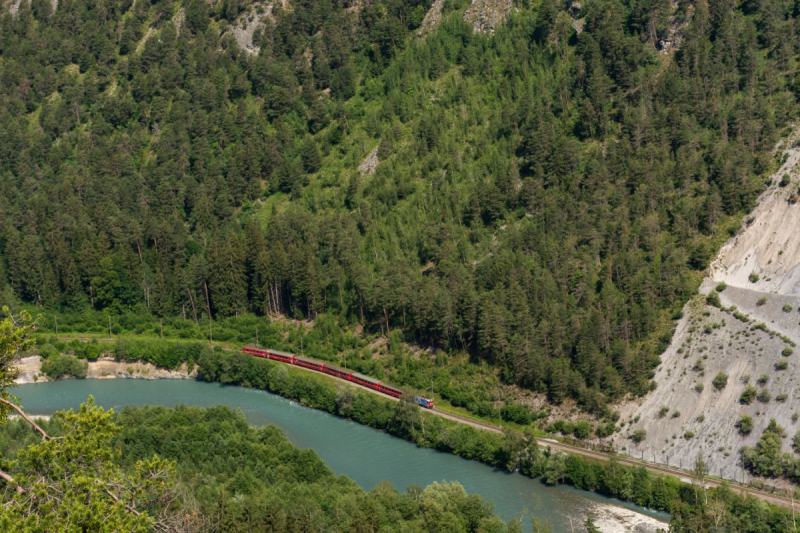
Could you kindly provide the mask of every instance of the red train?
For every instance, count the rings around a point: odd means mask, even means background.
[[[243,353],[287,363],[324,373],[356,383],[394,397],[399,397],[404,393],[401,389],[369,377],[331,364],[276,350],[251,347],[243,347]],[[418,396],[414,399],[423,407],[433,410],[434,404],[432,399]]]

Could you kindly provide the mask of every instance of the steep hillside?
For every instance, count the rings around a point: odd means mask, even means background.
[[[1,300],[77,313],[91,308],[113,318],[127,313],[202,322],[249,314],[306,319],[328,314],[338,326],[388,337],[391,331],[407,342],[488,362],[505,381],[547,395],[554,404],[573,397],[583,410],[609,417],[608,402],[650,391],[658,357],[671,338],[672,317],[694,293],[727,225],[749,210],[775,161],[771,150],[797,111],[795,12],[768,1],[756,5],[702,4],[688,18],[688,6],[630,4],[616,0],[591,0],[584,3],[444,1],[438,23],[416,38],[431,4],[419,0],[244,2],[93,0],[62,0],[54,11],[48,0],[33,0],[0,17],[0,290]],[[681,21],[682,42],[675,55],[660,54],[656,45]]]
[[[672,464],[692,466],[698,454],[703,454],[715,474],[722,472],[728,477],[741,478],[739,449],[744,445],[754,445],[773,418],[792,435],[800,429],[797,416],[800,412],[800,363],[798,359],[800,336],[800,206],[794,203],[800,186],[800,154],[795,135],[786,146],[780,145],[783,163],[759,198],[757,206],[734,236],[721,249],[700,289],[700,294],[686,306],[669,349],[662,356],[663,362],[654,375],[659,387],[639,405],[624,410],[625,419],[634,419],[628,430],[645,429],[648,435],[644,443],[630,445],[634,455],[644,452],[645,458],[664,462],[669,455]],[[742,415],[752,415],[754,425],[748,435],[735,426]],[[720,371],[728,375],[727,383],[718,390],[712,383]],[[751,399],[741,399],[747,386],[757,391]],[[790,439],[784,442],[784,452],[791,452]],[[663,405],[670,410],[662,414]]]

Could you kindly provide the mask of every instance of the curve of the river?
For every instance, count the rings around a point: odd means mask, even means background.
[[[346,475],[368,491],[383,479],[402,490],[412,484],[426,486],[436,481],[458,481],[471,493],[477,493],[494,504],[496,513],[507,520],[525,514],[526,531],[530,529],[530,515],[549,521],[555,533],[571,531],[570,520],[578,529],[587,515],[592,515],[604,533],[631,532],[654,532],[660,528],[666,530],[669,516],[566,486],[548,487],[539,481],[445,453],[419,448],[413,444],[361,425],[317,410],[306,408],[292,401],[263,391],[188,380],[70,380],[18,386],[12,391],[29,414],[48,415],[59,410],[78,407],[91,393],[99,405],[118,410],[127,405],[156,405],[173,406],[181,404],[204,407],[223,404],[242,411],[250,424],[260,426],[272,423],[280,427],[296,446],[314,449],[335,473]]]

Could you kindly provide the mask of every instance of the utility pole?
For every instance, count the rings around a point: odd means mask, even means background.
[[[55,327],[55,332],[56,340],[58,340],[58,332],[57,319],[57,315],[54,315]]]
[[[209,315],[209,339],[210,345],[213,349],[213,343],[212,328],[212,324],[211,315]]]

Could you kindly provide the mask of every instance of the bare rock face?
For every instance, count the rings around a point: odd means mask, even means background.
[[[484,33],[487,32],[493,32],[495,28],[502,24],[513,7],[513,0],[473,0],[471,6],[465,11],[464,20],[472,23],[474,32]]]
[[[362,176],[370,176],[374,174],[377,167],[380,162],[378,156],[378,147],[376,146],[365,158],[359,166],[358,169]]]
[[[638,429],[646,430],[646,438],[639,444],[623,439],[630,455],[652,461],[690,468],[701,454],[711,468],[711,474],[741,481],[743,474],[739,462],[741,446],[755,444],[772,417],[787,430],[788,437],[783,442],[783,451],[791,453],[790,440],[800,426],[800,369],[800,205],[791,202],[800,185],[800,147],[790,144],[782,167],[772,178],[772,183],[759,198],[757,206],[734,237],[725,244],[712,264],[697,296],[685,307],[670,346],[661,357],[662,363],[655,371],[656,389],[645,398],[621,409],[623,419],[629,422],[623,433],[628,436]],[[735,425],[744,413],[754,418],[754,429],[748,434],[741,434]],[[761,397],[748,403],[740,399],[747,386],[755,387]],[[721,371],[728,376],[723,386],[714,386],[714,379]]]
[[[263,26],[264,22],[270,20],[274,21],[273,10],[278,3],[284,9],[289,9],[289,4],[288,0],[278,0],[268,2],[257,2],[251,5],[248,11],[240,15],[230,31],[240,48],[246,52],[255,55],[260,52],[260,47],[253,43],[253,38],[255,33],[258,28]]]
[[[440,23],[444,4],[444,0],[435,0],[426,14],[416,35],[420,37],[427,35],[431,31]]]
[[[685,13],[679,15],[677,12],[678,4],[674,2],[672,6],[674,14],[669,17],[669,23],[668,27],[664,33],[658,40],[657,47],[660,52],[665,54],[679,50],[683,41],[683,34],[685,29],[690,23],[694,13],[694,5],[689,5]]]
[[[87,379],[109,379],[118,378],[155,380],[156,379],[193,379],[197,377],[198,367],[189,368],[185,362],[178,368],[173,370],[157,367],[149,363],[117,361],[109,357],[104,357],[94,361],[88,362]],[[34,355],[14,360],[13,365],[20,373],[15,380],[15,384],[24,384],[49,381],[46,375],[41,372],[42,360],[40,356]]]
[[[0,0],[0,16],[4,11],[8,11],[11,15],[16,15],[18,12],[22,2],[29,2],[29,0],[8,0],[6,1]],[[58,4],[58,0],[50,0],[51,5],[53,13],[57,8]]]

